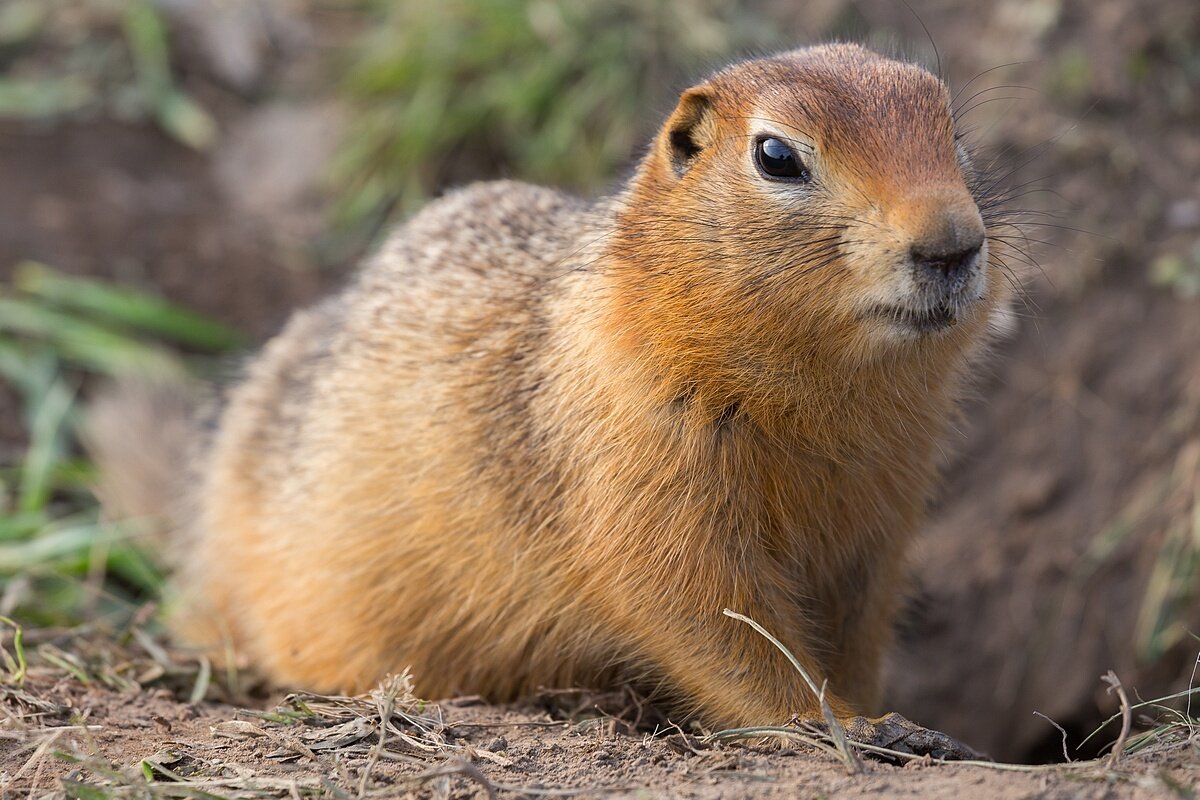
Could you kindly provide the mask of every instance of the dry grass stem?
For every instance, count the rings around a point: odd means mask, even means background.
[[[388,727],[387,722],[391,719],[395,703],[397,684],[393,681],[381,695],[377,704],[380,720],[378,741],[371,751],[362,773],[358,788],[358,797],[363,798],[366,793],[369,778],[384,748]]]
[[[849,744],[844,728],[834,715],[826,697],[827,680],[819,688],[814,679],[789,649],[757,622],[750,618],[726,608],[722,612],[727,616],[745,623],[749,625],[768,640],[785,655],[817,698],[823,719],[828,728],[828,735],[837,753],[852,774],[857,774],[863,770],[862,762]]]
[[[454,758],[442,766],[432,770],[427,771],[416,777],[422,781],[444,776],[459,775],[467,778],[482,786],[490,800],[497,800],[496,789],[493,785],[474,764],[459,758]]]
[[[74,728],[60,728],[50,732],[42,738],[25,764],[12,775],[0,788],[0,796],[9,797],[8,791],[17,786],[19,781],[31,768],[35,768],[40,777],[42,762],[53,744],[65,733]],[[39,782],[35,776],[33,787]]]
[[[1125,746],[1132,724],[1132,710],[1126,693],[1119,679],[1113,670],[1109,670],[1101,679],[1109,685],[1108,693],[1116,693],[1120,701],[1122,720],[1122,728],[1117,740],[1113,747],[1106,765],[1111,769],[1117,765],[1124,751]]]
[[[1061,733],[1061,741],[1062,751],[1065,763],[1070,763],[1074,760],[1069,756],[1068,749],[1068,734],[1064,728],[1048,716],[1037,711],[1034,711],[1033,714],[1047,721]]]

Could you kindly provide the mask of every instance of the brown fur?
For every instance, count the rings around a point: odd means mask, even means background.
[[[816,700],[766,639],[720,613],[727,606],[763,623],[829,685],[838,714],[870,710],[879,700],[879,672],[906,574],[905,553],[934,485],[936,448],[953,411],[961,374],[1003,298],[1003,283],[989,264],[982,299],[964,304],[952,329],[929,335],[905,334],[870,309],[921,294],[903,265],[911,243],[978,220],[943,83],[924,71],[845,44],[807,49],[733,66],[685,94],[627,187],[594,205],[542,188],[507,182],[476,185],[439,200],[401,228],[341,295],[294,317],[234,388],[203,467],[192,551],[178,579],[184,595],[178,628],[189,641],[217,646],[225,635],[275,682],[321,690],[360,690],[409,665],[424,697],[466,692],[503,700],[538,687],[635,681],[659,687],[710,725],[775,722],[814,711]],[[802,188],[767,183],[755,172],[750,154],[760,131],[788,137],[799,145],[815,179]]]

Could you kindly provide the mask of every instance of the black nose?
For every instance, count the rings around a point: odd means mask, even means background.
[[[912,261],[918,272],[923,273],[938,282],[957,283],[969,277],[977,268],[982,242],[957,249],[934,248],[928,249],[914,245],[910,252]]]

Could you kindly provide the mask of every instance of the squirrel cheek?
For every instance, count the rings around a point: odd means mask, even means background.
[[[913,282],[908,271],[903,266],[907,258],[907,250],[901,236],[880,237],[878,226],[868,224],[847,228],[843,235],[842,252],[843,271],[847,276],[847,292],[853,294],[861,304],[868,305],[895,300],[899,296],[913,290]]]

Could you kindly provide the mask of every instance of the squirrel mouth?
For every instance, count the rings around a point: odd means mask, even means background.
[[[955,325],[958,320],[958,315],[952,307],[946,304],[941,304],[925,309],[915,309],[896,306],[877,306],[872,310],[871,315],[882,319],[900,328],[919,334],[931,334],[945,330]]]

